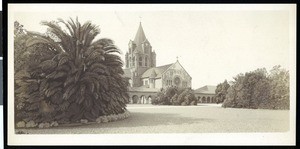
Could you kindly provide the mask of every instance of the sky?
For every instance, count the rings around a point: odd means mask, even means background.
[[[192,77],[192,88],[196,89],[206,85],[216,85],[226,80],[231,81],[233,77],[240,73],[244,73],[259,68],[265,68],[269,70],[276,65],[280,65],[286,69],[290,69],[291,59],[291,46],[291,30],[295,26],[291,26],[290,12],[280,7],[261,7],[242,6],[240,7],[224,5],[216,5],[212,6],[208,5],[163,5],[125,5],[92,5],[74,5],[70,6],[64,5],[55,6],[49,5],[15,5],[9,7],[9,16],[23,25],[25,29],[33,31],[45,32],[46,28],[40,25],[40,21],[51,21],[59,18],[66,19],[78,17],[81,22],[89,21],[100,26],[101,32],[97,38],[109,38],[114,40],[116,45],[123,51],[121,56],[124,61],[124,54],[128,51],[128,44],[130,39],[133,40],[141,21],[146,36],[156,53],[157,66],[164,65],[176,62],[177,55],[180,63]]]

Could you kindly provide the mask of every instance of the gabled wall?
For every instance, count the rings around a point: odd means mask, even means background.
[[[192,79],[189,75],[180,64],[178,61],[172,65],[163,73],[162,78],[162,87],[165,88],[169,87],[170,86],[175,86],[183,88],[187,88],[191,87],[191,79]]]

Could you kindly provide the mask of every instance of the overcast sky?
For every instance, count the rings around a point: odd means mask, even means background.
[[[289,32],[291,21],[289,18],[289,11],[283,10],[277,7],[273,10],[268,7],[231,7],[215,5],[213,7],[205,5],[185,5],[167,6],[147,5],[146,7],[141,5],[119,7],[102,5],[84,6],[72,5],[74,6],[59,5],[59,7],[39,6],[30,7],[28,6],[10,7],[15,12],[9,14],[13,19],[18,21],[23,24],[25,29],[34,31],[45,32],[45,28],[40,25],[41,20],[55,20],[59,18],[65,19],[78,17],[81,22],[89,21],[100,26],[101,32],[98,38],[108,37],[114,40],[116,44],[123,52],[122,59],[124,60],[125,53],[128,49],[128,43],[130,39],[134,39],[140,20],[147,38],[151,44],[157,55],[157,66],[175,62],[178,55],[179,61],[182,65],[192,77],[192,88],[196,89],[205,85],[216,85],[226,79],[230,81],[238,74],[264,67],[269,70],[276,65],[280,65],[289,70],[290,60],[290,44],[291,40]]]

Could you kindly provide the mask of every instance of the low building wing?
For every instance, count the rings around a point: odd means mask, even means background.
[[[215,94],[216,86],[215,86],[208,85],[204,86],[195,90],[194,89],[194,93],[209,94]]]

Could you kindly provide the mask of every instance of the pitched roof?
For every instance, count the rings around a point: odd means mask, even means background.
[[[134,39],[134,41],[136,44],[140,44],[147,39],[146,38],[146,37],[142,27],[141,22],[140,22],[138,30]]]
[[[179,62],[178,60],[174,63],[178,63],[186,73],[186,75],[187,73],[189,77],[192,78],[190,75]]]
[[[142,87],[131,87],[127,88],[129,89],[129,91],[135,92],[133,91],[140,92],[157,92],[161,89],[155,88],[148,88],[144,86],[140,86]]]
[[[209,94],[215,94],[216,86],[207,85],[205,86],[204,86],[195,90],[194,89],[194,93],[198,93]]]
[[[147,39],[144,32],[142,27],[141,22],[140,22],[138,30],[134,39],[134,43],[135,43],[137,47],[136,48],[137,51],[141,50],[142,43],[146,41],[147,41]]]
[[[125,69],[123,69],[124,72],[123,77],[130,78],[131,78],[131,72],[129,68]]]
[[[151,77],[151,73],[152,75],[154,71],[156,73],[156,77],[154,78],[160,78],[162,76],[163,72],[164,72],[173,64],[169,64],[167,65],[160,66],[156,67],[153,67],[147,70],[143,73],[141,78],[146,78]]]

